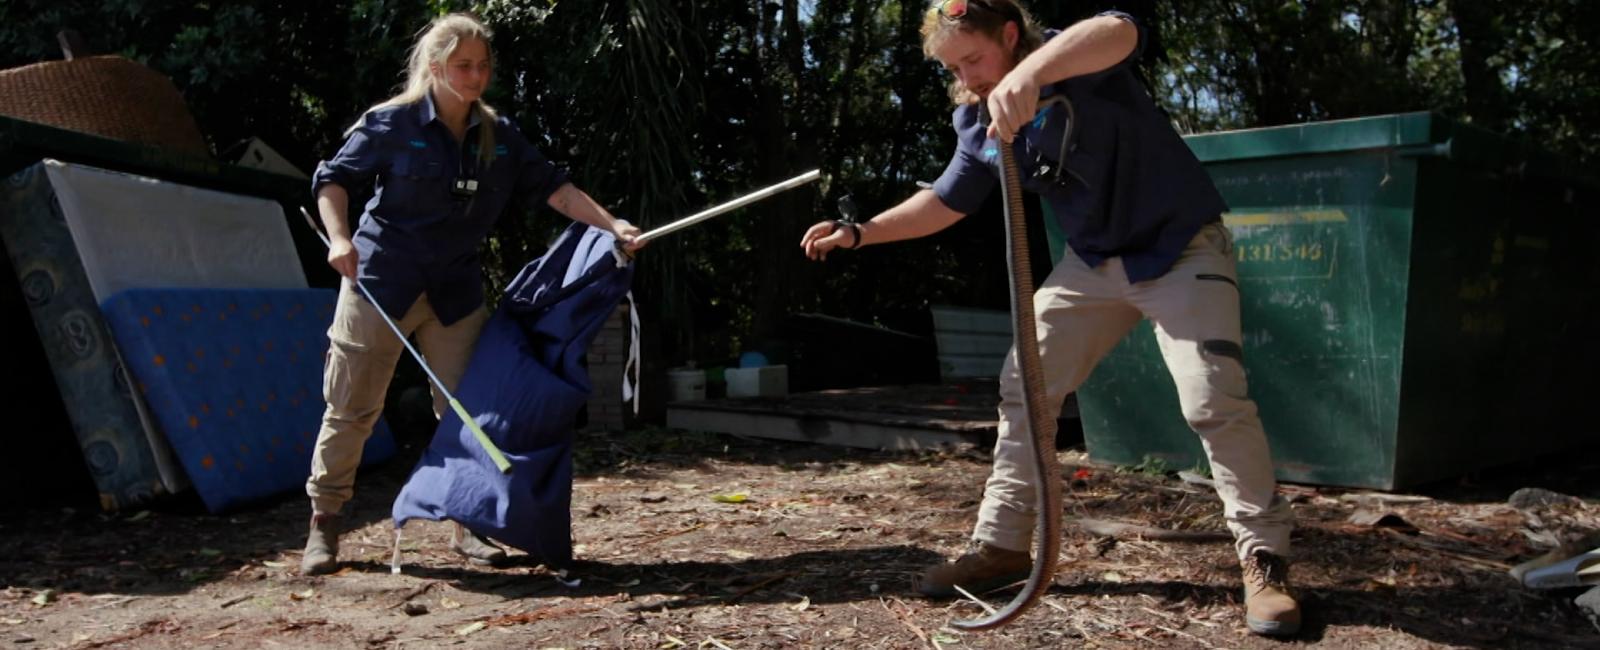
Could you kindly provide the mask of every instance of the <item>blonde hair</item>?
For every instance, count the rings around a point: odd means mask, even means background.
[[[943,13],[948,0],[935,0],[925,14],[920,31],[923,41],[923,55],[930,60],[936,58],[934,52],[952,34],[958,31],[969,34],[977,33],[1003,44],[1005,25],[1010,22],[1017,23],[1019,38],[1012,52],[1015,64],[1037,49],[1042,43],[1042,34],[1028,11],[1014,0],[967,0],[966,14],[952,19]],[[958,78],[949,84],[949,95],[956,104],[971,104],[979,101],[978,96],[965,87]]]
[[[483,41],[492,63],[491,30],[474,16],[464,13],[452,13],[434,19],[419,35],[409,53],[406,80],[402,90],[394,96],[369,108],[366,112],[423,101],[433,87],[436,80],[432,67],[435,63],[442,67],[463,41],[474,40]],[[495,159],[494,128],[497,112],[480,98],[472,107],[480,117],[479,138],[479,163],[486,167]],[[452,93],[456,92],[446,84],[445,88]]]

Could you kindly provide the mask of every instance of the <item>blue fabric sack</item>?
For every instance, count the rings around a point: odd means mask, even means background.
[[[570,521],[573,434],[577,417],[592,389],[585,363],[587,348],[631,286],[633,264],[616,253],[612,234],[574,222],[543,257],[528,264],[509,285],[500,304],[482,332],[455,396],[511,462],[512,470],[502,475],[454,412],[445,413],[433,439],[394,503],[393,516],[397,529],[413,518],[457,521],[473,531],[523,550],[548,567],[563,568],[572,560]]]

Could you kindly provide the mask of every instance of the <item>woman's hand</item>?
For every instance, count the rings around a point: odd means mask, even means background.
[[[824,221],[811,226],[802,237],[801,245],[805,255],[812,260],[825,260],[829,251],[841,247],[852,247],[845,244],[855,241],[856,236],[851,227],[840,227],[837,221]]]
[[[622,246],[624,251],[631,254],[643,248],[648,243],[637,241],[638,236],[643,233],[638,227],[623,219],[613,219],[611,232]]]
[[[352,280],[356,279],[357,267],[359,256],[350,239],[346,238],[336,238],[330,242],[328,262],[331,267],[342,276]]]

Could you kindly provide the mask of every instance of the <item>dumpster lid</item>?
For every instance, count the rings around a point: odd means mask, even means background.
[[[1302,156],[1375,149],[1396,149],[1402,155],[1446,158],[1452,162],[1525,176],[1538,177],[1600,191],[1600,173],[1591,167],[1583,167],[1543,149],[1430,112],[1412,112],[1280,126],[1235,130],[1186,136],[1184,140],[1202,163],[1280,157]]]

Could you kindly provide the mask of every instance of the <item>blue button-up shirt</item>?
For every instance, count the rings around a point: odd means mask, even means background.
[[[1060,183],[1054,182],[1067,111],[1058,105],[1043,112],[1012,141],[1025,191],[1035,192],[1049,204],[1072,250],[1092,269],[1111,257],[1122,257],[1130,283],[1154,279],[1166,273],[1202,226],[1219,219],[1228,207],[1202,166],[1154,103],[1131,69],[1144,45],[1145,33],[1140,25],[1138,45],[1126,60],[1104,71],[1065,80],[1044,89],[1045,94],[1064,94],[1074,105],[1076,119]],[[987,138],[977,103],[957,107],[952,116],[958,139],[958,149],[933,189],[946,206],[963,213],[977,212],[998,182],[1000,141]],[[1136,24],[1126,13],[1105,12]],[[1045,33],[1046,41],[1060,32],[1051,29]]]
[[[480,169],[478,150],[480,119],[473,110],[465,137],[459,144],[438,116],[431,94],[421,102],[369,111],[351,131],[339,153],[318,165],[312,181],[313,195],[328,182],[351,188],[375,181],[375,193],[366,204],[352,239],[359,254],[358,276],[380,307],[400,319],[424,292],[441,323],[449,326],[484,303],[479,247],[512,196],[519,196],[534,204],[542,204],[568,180],[565,173],[553,165],[503,116],[494,123],[495,156],[488,169]],[[477,187],[470,197],[453,193],[457,179],[476,179]]]

